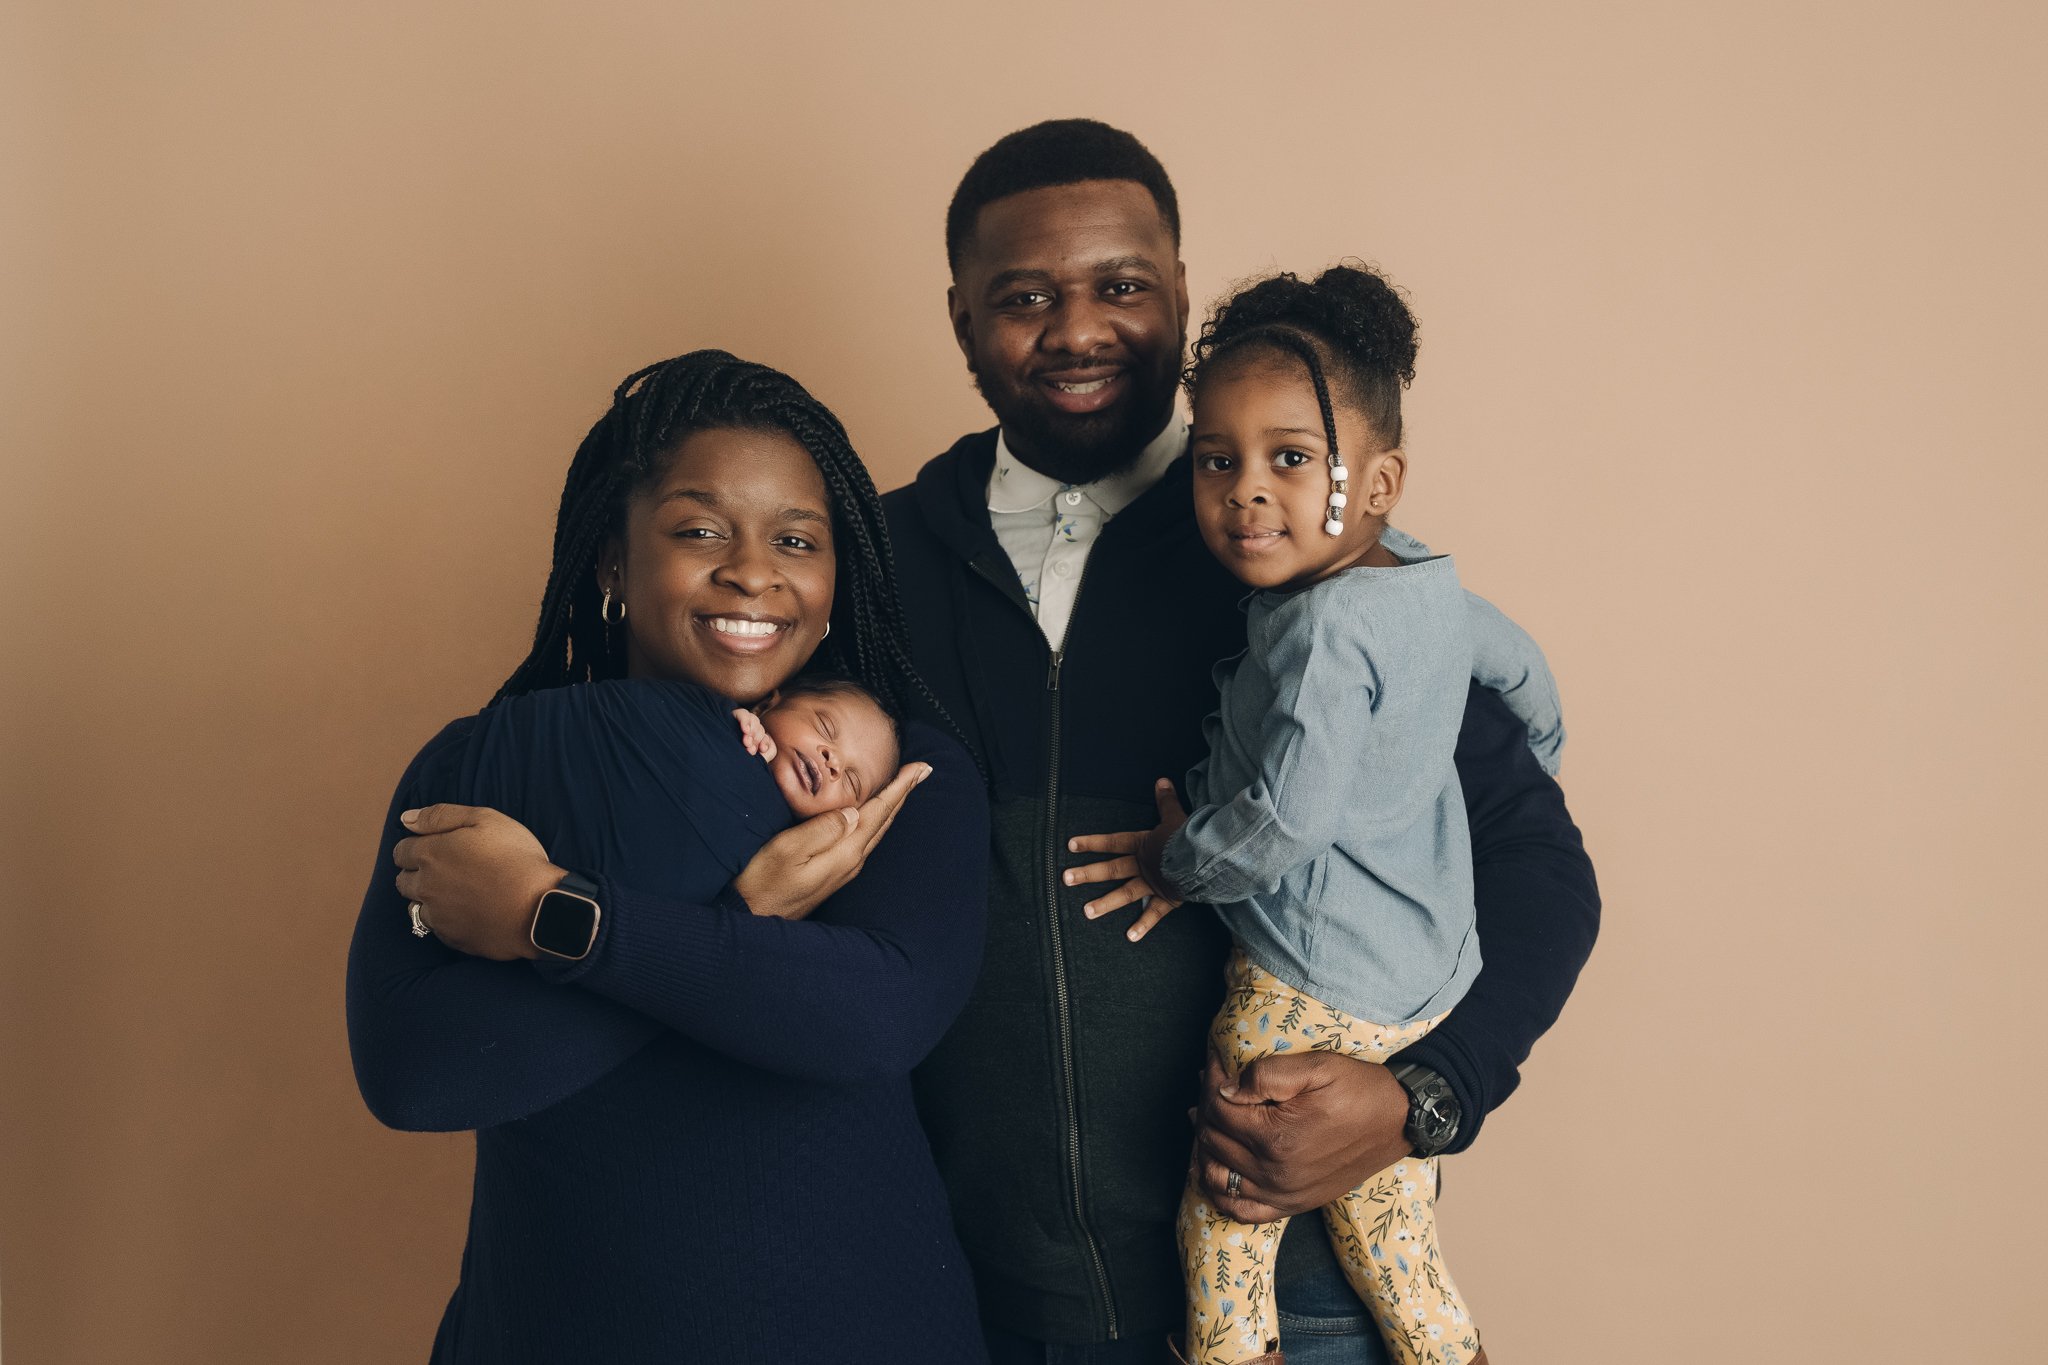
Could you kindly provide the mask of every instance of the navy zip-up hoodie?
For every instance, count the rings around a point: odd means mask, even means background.
[[[1209,556],[1194,525],[1187,457],[1106,525],[1090,553],[1062,653],[1048,647],[985,510],[995,430],[965,437],[884,499],[917,663],[987,772],[993,836],[988,937],[982,971],[965,1012],[915,1077],[920,1106],[990,1322],[1043,1341],[1095,1341],[1174,1330],[1184,1314],[1172,1228],[1191,1143],[1186,1119],[1230,940],[1206,907],[1183,906],[1134,946],[1124,938],[1135,908],[1090,923],[1080,908],[1102,888],[1061,886],[1063,868],[1094,860],[1064,851],[1072,836],[1153,825],[1152,781],[1181,777],[1201,755],[1201,719],[1216,707],[1210,667],[1244,648],[1243,587]],[[1518,1083],[1518,1066],[1561,1008],[1593,944],[1599,911],[1593,872],[1557,785],[1536,764],[1519,723],[1494,694],[1472,690],[1456,756],[1470,818],[1484,971],[1449,1021],[1406,1054],[1445,1075],[1465,1109],[1457,1150]],[[1302,1219],[1282,1245],[1279,1288],[1311,1258],[1329,1256],[1319,1220]]]

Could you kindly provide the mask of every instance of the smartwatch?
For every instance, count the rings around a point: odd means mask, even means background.
[[[1409,1094],[1410,1108],[1404,1133],[1417,1157],[1428,1158],[1438,1155],[1454,1140],[1462,1119],[1461,1105],[1449,1084],[1441,1075],[1418,1063],[1390,1065],[1389,1072]]]
[[[588,879],[571,872],[564,875],[558,885],[541,896],[532,919],[529,936],[534,947],[542,953],[557,959],[575,961],[585,958],[594,946],[601,914],[597,898],[598,887]]]

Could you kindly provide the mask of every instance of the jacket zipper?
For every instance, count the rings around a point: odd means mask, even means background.
[[[1075,1220],[1102,1298],[1110,1340],[1120,1338],[1118,1318],[1105,1263],[1086,1217],[1082,1192],[1081,1139],[1070,998],[1058,904],[1058,810],[1061,719],[1060,673],[1064,657],[1064,648],[1050,648],[1046,687],[1051,714],[1046,786],[1046,818],[1048,834],[1044,868],[1062,1078],[1067,1107],[1067,1155]],[[1093,557],[1092,547],[1075,590],[1074,608],[1076,612]]]

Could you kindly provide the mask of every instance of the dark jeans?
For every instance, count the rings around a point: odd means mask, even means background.
[[[1326,1253],[1312,1260],[1305,1259],[1297,1273],[1283,1277],[1278,1288],[1282,1351],[1289,1365],[1389,1365],[1385,1348],[1362,1303],[1344,1279],[1336,1261]],[[1165,1365],[1172,1360],[1163,1338],[1131,1339],[1095,1344],[1051,1344],[1034,1341],[996,1328],[984,1328],[992,1365]],[[1307,1220],[1320,1220],[1317,1213],[1302,1215]]]

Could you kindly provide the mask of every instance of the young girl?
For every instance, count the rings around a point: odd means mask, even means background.
[[[1133,855],[1077,871],[1077,882],[1136,875],[1123,891],[1154,898],[1129,935],[1134,939],[1184,899],[1214,903],[1237,941],[1210,1044],[1232,1076],[1252,1059],[1294,1049],[1325,1049],[1379,1064],[1439,1024],[1479,971],[1469,837],[1453,756],[1470,678],[1498,688],[1529,727],[1532,748],[1552,772],[1563,737],[1553,683],[1537,647],[1501,613],[1461,589],[1452,561],[1387,526],[1406,479],[1398,395],[1413,375],[1415,323],[1398,294],[1372,271],[1339,265],[1309,284],[1287,274],[1256,283],[1219,307],[1197,342],[1189,372],[1196,517],[1208,549],[1251,589],[1246,653],[1218,666],[1219,710],[1205,725],[1210,754],[1187,778],[1195,812],[1182,820],[1163,781],[1161,824],[1151,832],[1083,837],[1074,849]],[[1439,1256],[1433,1216],[1436,1162],[1411,1158],[1380,1173],[1323,1210],[1339,1258],[1402,1365],[1467,1365],[1480,1353],[1477,1331]],[[1200,1365],[1279,1360],[1271,1274],[1284,1223],[1236,1224],[1207,1203],[1191,1175],[1178,1220],[1188,1292],[1187,1357]],[[1091,915],[1132,898],[1118,894],[1091,907]]]

